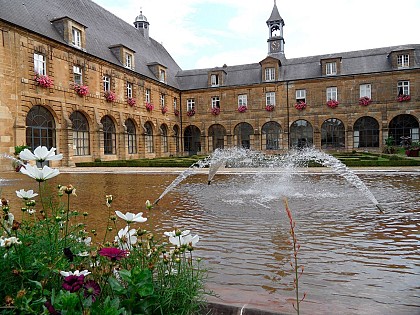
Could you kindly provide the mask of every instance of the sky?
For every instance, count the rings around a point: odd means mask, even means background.
[[[141,9],[150,24],[149,35],[164,46],[183,70],[219,67],[225,64],[229,66],[242,64],[257,63],[267,57],[269,32],[266,22],[270,16],[275,0],[92,0],[128,23],[132,24]],[[283,36],[285,40],[285,55],[287,59],[334,53],[409,44],[420,44],[420,0],[405,0],[401,2],[390,0],[277,0],[278,10],[285,23]]]

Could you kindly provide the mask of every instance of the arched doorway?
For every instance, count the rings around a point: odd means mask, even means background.
[[[248,150],[251,146],[251,137],[254,133],[253,127],[248,123],[242,122],[235,126],[234,133],[236,140],[236,144],[238,147],[242,147]]]
[[[209,141],[209,150],[215,151],[217,148],[222,149],[224,148],[225,138],[227,134],[225,127],[219,124],[215,124],[211,126],[210,126],[208,131]]]
[[[290,147],[295,148],[300,148],[309,147],[313,146],[313,128],[310,122],[309,122],[305,120],[298,120],[293,122],[290,128]]]
[[[129,118],[125,122],[127,137],[127,146],[128,152],[129,154],[133,154],[137,153],[137,148],[136,133],[136,129],[135,124],[133,120]]]
[[[390,121],[389,126],[389,136],[393,138],[395,145],[401,145],[402,137],[406,138],[409,137],[413,141],[419,141],[419,123],[417,119],[413,116],[408,114],[403,114],[395,117]]]
[[[190,125],[185,129],[184,134],[184,151],[189,153],[187,154],[191,155],[194,155],[201,151],[201,132],[199,128],[193,125]]]
[[[353,148],[374,147],[379,147],[379,124],[375,118],[367,116],[360,117],[354,124]]]
[[[331,118],[323,122],[321,129],[321,146],[323,149],[344,148],[345,146],[345,128],[343,123],[340,119]]]
[[[262,147],[262,150],[279,150],[281,147],[280,135],[281,133],[281,127],[279,123],[272,121],[265,123],[262,128],[262,136],[261,134],[262,139],[261,143]]]
[[[116,132],[115,125],[111,118],[109,116],[105,116],[101,119],[101,123],[103,126],[104,154],[108,155],[115,154],[116,154]]]
[[[90,153],[89,130],[89,126],[88,121],[84,114],[79,111],[74,111],[70,116],[70,120],[72,121],[73,139],[73,143],[74,155],[77,156],[89,155]]]
[[[56,131],[55,126],[55,122],[53,116],[49,110],[42,106],[36,105],[28,112],[26,119],[26,143],[32,150],[39,146],[45,146],[49,149],[55,146]]]

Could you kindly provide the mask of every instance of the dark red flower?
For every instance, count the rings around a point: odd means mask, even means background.
[[[72,293],[75,292],[79,291],[83,286],[84,282],[84,275],[77,276],[75,275],[72,275],[65,277],[62,286],[64,289]]]
[[[99,296],[101,292],[101,289],[98,283],[93,280],[88,280],[84,285],[84,296],[85,298],[90,297],[92,297],[92,302],[95,302],[97,296]]]
[[[51,303],[50,301],[46,301],[44,305],[47,309],[49,313],[49,314],[56,315],[61,315],[61,313],[60,312],[55,310],[55,309]]]
[[[121,250],[117,248],[111,247],[109,248],[102,248],[102,249],[98,251],[98,254],[104,257],[106,257],[113,261],[120,260],[123,258],[127,257],[127,256],[129,252],[125,250]]]

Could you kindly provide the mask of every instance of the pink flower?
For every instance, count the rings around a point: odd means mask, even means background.
[[[125,250],[121,250],[117,248],[111,247],[109,248],[102,248],[102,249],[98,251],[98,254],[104,257],[106,257],[112,261],[115,261],[120,260],[126,257],[128,257],[127,256],[129,252]]]
[[[238,112],[242,113],[247,111],[247,106],[246,105],[242,105],[238,107]]]
[[[152,103],[150,103],[146,102],[146,110],[150,112],[151,111],[152,111],[154,107]]]
[[[180,113],[178,109],[175,109],[174,111],[174,115],[177,116],[179,116]]]
[[[62,287],[66,290],[72,293],[75,292],[79,291],[83,286],[84,282],[84,278],[85,276],[83,274],[78,276],[74,275],[70,275],[64,278],[64,283],[63,281]]]
[[[84,285],[84,296],[85,298],[90,297],[92,297],[92,302],[95,302],[97,296],[99,296],[101,292],[101,289],[98,283],[93,280],[88,280]]]
[[[331,108],[336,108],[339,104],[339,102],[335,100],[331,100],[327,101],[327,106]]]
[[[265,111],[274,111],[274,107],[275,109],[274,105],[266,105],[265,109],[267,110]]]
[[[162,115],[163,114],[165,114],[168,110],[169,109],[165,106],[161,108]]]
[[[88,88],[87,86],[75,84],[74,87],[75,92],[79,95],[81,96],[85,96],[87,95],[89,91],[88,92]]]
[[[136,99],[134,98],[128,98],[127,102],[128,104],[128,105],[132,106],[132,107],[136,105]]]
[[[187,116],[189,116],[190,117],[195,115],[195,111],[196,110],[192,109],[188,111],[187,112]]]
[[[114,92],[110,91],[106,91],[104,94],[104,96],[107,102],[114,102],[116,99],[116,94]]]
[[[402,94],[404,95],[399,95],[397,99],[398,102],[402,102],[409,101],[411,99],[410,95],[406,95]]]
[[[372,101],[369,97],[365,96],[363,98],[362,96],[359,100],[359,105],[366,106],[372,103]]]
[[[220,108],[218,107],[213,107],[211,111],[213,115],[219,115],[220,113]]]
[[[305,102],[301,101],[300,101],[295,104],[295,108],[298,110],[304,110],[306,107],[307,106]]]
[[[36,74],[35,79],[35,80],[38,84],[40,86],[45,88],[49,88],[53,86],[53,80],[46,75],[42,75]]]

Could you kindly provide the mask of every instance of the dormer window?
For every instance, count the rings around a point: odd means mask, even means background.
[[[133,58],[132,54],[128,53],[125,53],[125,67],[131,69],[132,69],[133,62]]]
[[[78,47],[76,48],[81,48],[81,31],[78,29],[74,27],[72,27],[72,42],[73,46]]]
[[[401,54],[397,56],[397,67],[400,68],[405,68],[409,67],[409,54]]]
[[[275,68],[273,67],[267,67],[269,68],[265,68],[265,81],[275,81]]]
[[[211,77],[211,85],[212,87],[216,87],[219,86],[219,75],[217,74],[212,74]]]
[[[337,73],[337,66],[336,62],[327,62],[326,65],[326,75],[336,75]]]
[[[79,66],[73,66],[73,75],[74,83],[78,85],[83,85],[82,74],[82,68]]]
[[[164,69],[160,69],[159,80],[161,82],[166,82],[166,71]]]

